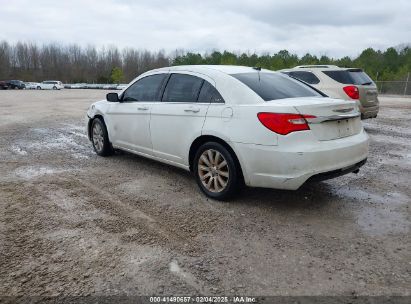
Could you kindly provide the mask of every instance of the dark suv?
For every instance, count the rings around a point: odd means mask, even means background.
[[[25,85],[23,81],[17,80],[9,80],[11,81],[7,81],[8,87],[11,89],[25,89]]]

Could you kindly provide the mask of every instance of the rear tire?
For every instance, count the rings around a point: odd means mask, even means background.
[[[233,156],[224,146],[216,142],[207,142],[200,147],[197,151],[193,161],[193,171],[198,185],[204,194],[209,197],[218,200],[226,200],[238,193],[241,187],[241,175],[240,168]]]
[[[41,90],[41,87],[39,86],[38,85],[36,89],[38,90]]]
[[[103,120],[99,118],[95,118],[92,122],[91,129],[91,139],[95,152],[100,156],[108,156],[113,154],[113,149],[111,144],[109,141],[107,129]]]

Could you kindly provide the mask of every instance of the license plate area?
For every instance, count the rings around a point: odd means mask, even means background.
[[[352,122],[355,120],[349,119],[343,119],[345,120],[340,120],[336,121],[338,133],[338,138],[341,138],[353,135],[354,133],[355,135],[355,124]]]
[[[311,130],[318,140],[322,141],[331,140],[342,138],[354,135],[360,133],[362,128],[360,117],[344,119],[325,121],[321,123],[314,123],[309,125]]]

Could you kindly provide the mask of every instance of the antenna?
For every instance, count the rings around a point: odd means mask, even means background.
[[[254,67],[252,68],[258,72],[258,77],[259,83],[261,81],[260,76],[261,67]]]

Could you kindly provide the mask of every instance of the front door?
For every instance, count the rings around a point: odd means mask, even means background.
[[[150,115],[153,105],[160,101],[160,91],[167,74],[154,74],[140,79],[130,86],[120,97],[120,102],[111,104],[108,113],[108,127],[109,136],[113,146],[145,154],[152,155],[152,145],[150,135]]]

